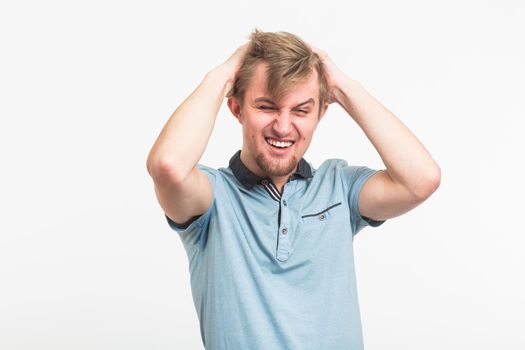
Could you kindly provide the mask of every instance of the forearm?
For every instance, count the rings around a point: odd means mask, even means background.
[[[147,161],[147,168],[150,174],[170,172],[170,174],[181,180],[185,178],[197,164],[202,156],[209,140],[220,107],[231,85],[231,75],[220,66],[208,73],[198,87],[184,101],[175,111],[164,126],[161,132],[149,153]]]
[[[336,100],[350,115],[362,129],[381,157],[392,180],[406,187],[417,196],[425,196],[434,191],[439,184],[440,178],[440,168],[423,145],[409,129],[392,113],[363,88],[359,82],[348,78],[343,80],[335,93]]]

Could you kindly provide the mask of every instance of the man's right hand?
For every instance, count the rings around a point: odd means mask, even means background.
[[[246,53],[249,47],[249,43],[245,43],[236,49],[232,55],[223,63],[216,68],[223,71],[226,75],[228,80],[227,83],[227,92],[228,90],[227,98],[231,95],[232,90],[235,79],[244,59]]]
[[[192,218],[205,212],[211,205],[213,198],[213,190],[207,175],[196,167],[207,145],[218,112],[225,98],[232,88],[238,71],[242,63],[248,47],[248,43],[241,46],[223,63],[207,74],[199,86],[181,104],[166,123],[149,154],[147,162],[147,168],[154,181],[156,194],[159,202],[167,216],[177,223],[186,223]]]

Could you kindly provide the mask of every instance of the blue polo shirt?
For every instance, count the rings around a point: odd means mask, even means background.
[[[385,222],[362,217],[358,210],[358,195],[366,179],[378,171],[364,166],[352,166],[339,159],[328,159],[317,170],[302,158],[296,172],[288,179],[281,194],[270,179],[257,176],[242,163],[239,150],[230,160],[229,167],[214,169],[200,164],[196,166],[209,177],[213,190],[214,199],[209,209],[186,226],[178,225],[165,215],[170,227],[178,232],[188,257],[193,300],[200,323],[200,331],[204,347],[209,350],[352,350],[363,349],[363,343],[356,282],[353,248],[353,237],[366,226],[378,226]]]

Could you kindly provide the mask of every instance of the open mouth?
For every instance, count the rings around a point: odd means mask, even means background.
[[[265,138],[266,142],[275,149],[282,150],[284,150],[290,147],[294,144],[294,141],[280,141],[273,139],[269,138]]]

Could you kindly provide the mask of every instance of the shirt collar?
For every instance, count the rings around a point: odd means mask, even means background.
[[[241,149],[232,156],[229,162],[229,165],[233,173],[239,182],[241,182],[247,189],[251,189],[254,185],[259,184],[264,180],[271,181],[269,177],[261,177],[255,174],[246,167],[242,162],[240,158]],[[297,169],[291,176],[288,181],[294,180],[299,177],[304,178],[309,178],[313,176],[312,173],[311,168],[307,161],[303,158],[300,159]]]

